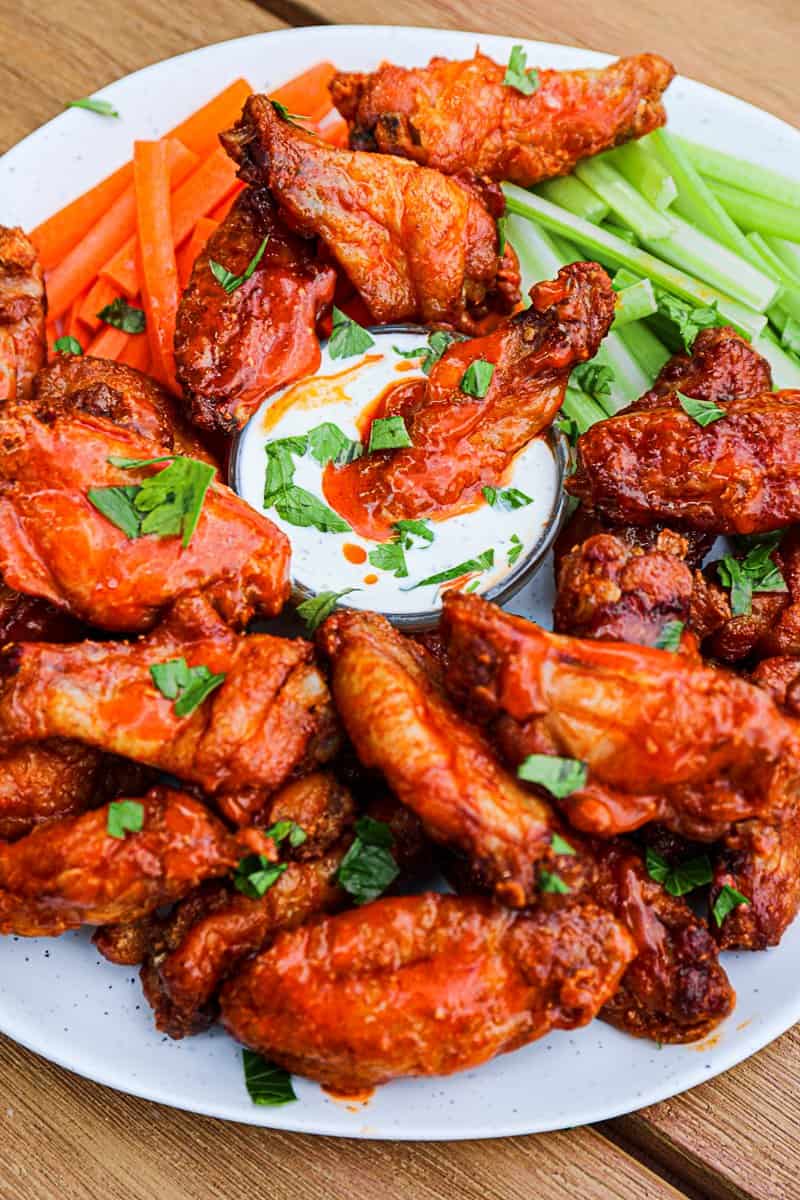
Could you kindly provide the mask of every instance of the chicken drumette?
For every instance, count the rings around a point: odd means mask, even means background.
[[[573,71],[541,70],[531,80],[530,94],[504,82],[507,68],[478,51],[471,60],[461,61],[433,58],[427,67],[405,68],[385,63],[373,74],[339,73],[330,84],[333,101],[350,125],[352,147],[396,154],[451,174],[467,170],[499,181],[509,180],[524,186],[570,172],[580,159],[643,135],[664,124],[667,117],[660,97],[675,74],[670,63],[656,55],[644,54],[618,60],[605,68]]]
[[[45,327],[46,305],[43,275],[34,247],[21,229],[0,226],[0,401],[24,397],[29,393],[34,376],[46,359]]]

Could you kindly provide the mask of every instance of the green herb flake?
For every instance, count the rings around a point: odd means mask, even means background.
[[[533,499],[517,488],[512,487],[500,490],[492,487],[485,487],[481,490],[488,505],[510,511],[524,507],[532,503]]]
[[[144,311],[131,305],[122,297],[117,297],[114,301],[102,308],[96,315],[107,324],[129,334],[144,334],[146,327],[146,317]]]
[[[734,887],[726,884],[721,889],[713,906],[713,915],[717,926],[721,927],[728,915],[735,909],[741,905],[750,905],[751,901]]]
[[[227,294],[231,294],[252,277],[264,254],[269,237],[266,235],[244,271],[241,275],[235,275],[215,260],[209,258],[209,267],[213,276]]]
[[[140,490],[138,485],[120,487],[88,488],[87,495],[90,503],[110,522],[123,531],[127,538],[132,540],[141,536],[142,516],[133,503]]]
[[[716,300],[711,305],[695,307],[672,295],[656,290],[657,307],[659,314],[667,318],[677,326],[680,337],[687,352],[691,352],[696,336],[703,328],[720,326],[724,323],[719,313]]]
[[[395,578],[408,578],[408,572],[403,545],[397,541],[392,541],[378,546],[369,552],[368,557],[369,564],[377,569],[393,573]]]
[[[332,462],[337,467],[345,465],[360,457],[365,451],[361,442],[349,438],[338,426],[331,422],[324,422],[309,431],[307,436],[309,453],[323,467]]]
[[[543,787],[558,799],[563,799],[584,787],[588,777],[588,768],[586,763],[574,759],[538,754],[528,756],[517,769],[517,774],[520,779]]]
[[[351,527],[331,508],[307,490],[295,485],[291,485],[275,497],[272,505],[280,517],[288,523],[300,527],[315,527],[321,532],[349,532]]]
[[[705,427],[717,421],[725,416],[725,411],[712,401],[699,400],[685,395],[677,390],[676,395],[684,412],[700,426]]]
[[[281,119],[291,124],[295,124],[301,121],[308,121],[311,119],[304,115],[291,113],[286,106],[279,101],[271,99],[270,102],[274,110]]]
[[[143,829],[144,821],[144,806],[141,802],[133,800],[120,800],[109,803],[107,813],[107,834],[116,839],[124,839],[127,832],[139,832]]]
[[[573,370],[569,382],[580,389],[593,398],[610,395],[612,386],[615,381],[615,373],[612,367],[597,363],[589,362],[578,365]]]
[[[265,508],[271,507],[277,497],[293,483],[295,468],[293,455],[305,455],[308,447],[308,437],[303,435],[272,440],[265,445],[267,464],[263,504]]]
[[[356,837],[343,859],[336,876],[337,881],[353,898],[358,905],[370,902],[382,894],[398,876],[399,869],[390,849],[393,843],[393,836],[387,823],[362,816],[355,824]]]
[[[542,893],[559,894],[571,894],[571,889],[562,879],[558,874],[544,869],[540,869],[538,875],[538,881],[539,889]]]
[[[782,573],[770,556],[782,540],[782,531],[758,539],[742,560],[737,560],[732,554],[725,555],[717,565],[718,574],[723,586],[729,589],[732,616],[748,615],[752,610],[752,596],[754,592],[783,592],[787,590],[787,585]]]
[[[512,534],[508,551],[507,552],[507,565],[511,566],[515,565],[522,553],[524,548],[524,544],[517,534]]]
[[[151,533],[161,537],[181,534],[183,548],[187,547],[197,526],[205,498],[216,471],[210,464],[186,457],[176,456],[169,466],[149,477],[142,483],[133,505],[143,516],[141,531],[143,535]]]
[[[344,596],[360,589],[352,588],[346,588],[340,591],[323,591],[297,605],[296,613],[304,622],[309,633],[314,632],[318,627],[335,609],[339,600]]]
[[[377,451],[408,447],[412,445],[404,420],[401,416],[392,416],[387,418],[378,418],[372,422],[368,448],[368,453],[372,454]]]
[[[119,118],[120,114],[114,107],[110,101],[106,100],[89,97],[85,97],[68,103],[66,107],[83,109],[105,117]]]
[[[473,573],[483,573],[494,565],[494,548],[489,548],[476,557],[465,561],[453,567],[427,577],[414,585],[409,591],[423,586],[436,585],[454,580]]]
[[[264,1106],[278,1106],[298,1099],[294,1090],[290,1073],[267,1061],[253,1051],[242,1049],[242,1057],[245,1082],[249,1096],[254,1104]]]
[[[307,840],[308,835],[293,819],[281,819],[265,830],[265,834],[273,839],[277,845],[288,839],[289,845],[293,848],[297,848]]]
[[[61,354],[79,356],[83,354],[83,349],[78,339],[70,335],[66,335],[56,339],[53,344],[53,347],[56,352]]]
[[[421,368],[425,374],[429,375],[433,367],[441,358],[450,345],[465,338],[442,330],[436,330],[429,334],[426,345],[417,347],[406,351],[400,349],[396,346],[391,347],[398,356],[409,359],[416,358],[421,359]]]
[[[711,882],[713,877],[712,866],[708,855],[704,854],[692,857],[672,865],[661,855],[651,847],[646,848],[646,868],[651,878],[662,885],[669,894],[679,897]]]
[[[334,306],[332,314],[332,330],[328,344],[328,350],[331,358],[336,359],[351,357],[365,352],[376,343],[370,334],[360,325]]]
[[[680,648],[681,640],[685,625],[683,621],[677,620],[671,620],[664,624],[654,644],[654,647],[665,651],[676,652]]]
[[[494,364],[482,359],[475,359],[467,368],[460,382],[460,389],[463,393],[478,398],[485,397],[490,387],[495,368]]]
[[[537,68],[527,68],[527,55],[521,44],[516,44],[512,48],[503,81],[504,86],[512,87],[524,95],[530,95],[536,92],[540,86],[539,74]]]
[[[560,855],[566,855],[573,856],[577,853],[572,845],[558,833],[553,833],[551,840],[551,846],[555,854]]]
[[[401,519],[393,524],[396,540],[402,545],[404,550],[409,550],[415,547],[415,539],[419,539],[420,546],[432,544],[435,536],[428,520],[416,519]]]
[[[287,868],[288,864],[271,862],[267,857],[261,854],[250,854],[241,859],[234,874],[233,882],[236,889],[250,899],[260,899],[272,887]]]
[[[498,244],[498,256],[502,257],[504,255],[507,243],[507,229],[508,215],[506,214],[496,219],[496,224]]]
[[[213,673],[204,665],[189,668],[184,657],[153,665],[149,668],[151,677],[156,688],[167,698],[174,701],[174,712],[179,717],[188,716],[217,688],[224,682],[225,673]]]

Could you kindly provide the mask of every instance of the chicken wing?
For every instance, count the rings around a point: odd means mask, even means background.
[[[196,527],[186,548],[178,535],[127,533],[99,510],[89,498],[89,489],[138,487],[164,464],[128,470],[112,465],[112,456],[137,461],[161,458],[166,448],[104,418],[75,411],[44,422],[27,406],[11,405],[0,411],[0,573],[10,588],[44,598],[92,625],[131,632],[151,627],[164,607],[186,592],[202,590],[230,622],[244,625],[256,611],[269,616],[279,612],[288,595],[289,542],[279,530],[223,485],[213,480],[205,495]],[[170,501],[165,502],[186,504],[186,497]]]
[[[467,722],[446,699],[438,683],[435,665],[421,646],[397,633],[385,619],[372,613],[341,612],[328,619],[319,634],[320,644],[332,662],[332,691],[340,716],[363,764],[381,770],[395,795],[419,816],[429,837],[464,852],[501,901],[517,908],[540,896],[542,872],[557,873],[572,890],[581,886],[584,871],[578,856],[556,855],[550,842],[559,825],[550,807],[529,793],[500,765],[481,733]],[[548,894],[547,901],[561,899]]]
[[[221,139],[232,157],[243,166],[240,173],[251,184],[268,188],[288,226],[307,236],[318,236],[352,282],[377,323],[418,320],[426,324],[445,323],[471,333],[488,314],[508,314],[519,301],[519,275],[516,257],[508,245],[501,253],[495,218],[504,210],[500,191],[488,192],[493,212],[484,200],[488,190],[475,182],[452,179],[404,160],[348,151],[329,145],[280,116],[267,97],[255,95],[246,102],[240,122]]]
[[[694,339],[690,354],[675,354],[662,368],[652,388],[626,408],[626,412],[665,407],[678,408],[680,403],[676,393],[722,405],[734,400],[760,395],[772,389],[770,364],[740,335],[729,326],[703,328]]]
[[[738,822],[725,838],[716,862],[710,900],[712,911],[723,887],[732,888],[747,899],[747,903],[736,906],[721,922],[712,925],[721,949],[762,950],[779,944],[786,929],[796,917],[800,906],[800,812],[796,809],[779,823],[755,820]]]
[[[498,1054],[518,1048],[558,1028],[572,1029],[589,1022],[612,995],[635,950],[629,933],[609,915],[590,904],[572,904],[557,911],[516,914],[484,900],[430,894],[382,900],[356,912],[326,918],[280,937],[225,985],[222,994],[222,1021],[234,1037],[284,1068],[346,1092],[366,1088],[401,1076],[442,1075],[476,1066]]]
[[[367,455],[344,467],[327,469],[323,484],[327,498],[358,532],[371,537],[389,537],[393,520],[443,514],[475,501],[485,485],[499,485],[514,456],[552,422],[563,401],[571,367],[594,356],[614,317],[614,295],[607,273],[595,263],[576,263],[562,269],[555,280],[537,284],[531,291],[532,306],[489,335],[451,345],[402,410],[412,444],[410,448]],[[486,395],[477,398],[461,389],[466,371],[474,361],[490,362],[494,368]]]
[[[453,694],[485,719],[505,713],[521,732],[516,749],[567,757],[587,764],[587,781],[560,802],[575,827],[604,837],[634,829],[650,821],[659,821],[688,837],[710,841],[724,834],[735,821],[757,816],[776,821],[795,810],[800,786],[800,725],[780,712],[770,697],[744,680],[667,651],[562,637],[505,612],[477,597],[450,594],[444,599],[443,626],[448,652],[447,683]]]
[[[0,753],[47,738],[67,737],[158,768],[203,788],[232,820],[244,825],[291,772],[331,756],[337,747],[336,723],[327,686],[313,660],[311,643],[262,635],[242,636],[231,630],[201,597],[181,600],[160,627],[139,641],[87,642],[64,646],[28,642],[8,647],[0,659]],[[192,668],[223,677],[219,685],[185,715],[180,714],[180,694],[173,690],[171,696],[157,687],[150,668],[182,659]]]
[[[572,71],[540,70],[530,77],[530,95],[505,82],[506,67],[477,51],[472,59],[460,62],[434,57],[427,67],[404,68],[385,63],[373,74],[339,73],[330,84],[333,102],[350,124],[352,147],[398,154],[450,174],[465,170],[527,186],[548,178],[569,173],[580,159],[642,136],[666,122],[661,96],[675,74],[670,62],[649,53],[621,59],[604,68]]]
[[[230,433],[243,426],[264,398],[278,388],[315,371],[321,360],[316,324],[332,303],[336,278],[333,268],[316,260],[312,244],[291,233],[279,219],[266,189],[246,188],[194,264],[191,279],[178,308],[175,341],[177,375],[192,422],[202,428]],[[210,261],[218,262],[235,276],[243,276],[266,239],[266,246],[251,276],[229,293],[211,272]]]
[[[24,936],[54,936],[80,925],[133,920],[179,898],[204,879],[224,875],[234,867],[241,853],[234,838],[204,806],[187,795],[168,788],[157,788],[135,802],[142,807],[143,829],[118,838],[108,832],[108,807],[53,823],[12,844],[0,843],[0,933]]]
[[[0,401],[24,397],[29,394],[34,376],[46,359],[45,323],[46,301],[43,274],[33,246],[20,228],[9,228],[0,225]]]

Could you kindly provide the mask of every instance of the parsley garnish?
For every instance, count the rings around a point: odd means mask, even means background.
[[[722,925],[727,916],[736,908],[741,905],[750,905],[751,901],[739,891],[726,883],[721,889],[713,906],[713,915],[718,928]]]
[[[292,819],[281,819],[265,830],[265,834],[270,837],[278,844],[287,839],[291,848],[297,848],[307,840],[308,834]]]
[[[507,552],[507,566],[514,566],[521,555],[524,548],[523,543],[517,534],[512,534],[509,548]]]
[[[386,418],[378,418],[372,422],[368,448],[368,453],[384,450],[407,447],[412,445],[404,420],[401,416],[393,416]]]
[[[700,400],[690,397],[676,390],[675,393],[684,412],[698,424],[703,427],[715,422],[725,416],[725,411],[712,401]]]
[[[292,455],[305,454],[309,441],[307,435],[277,439],[266,444],[267,466],[263,504],[265,508],[274,507],[279,516],[290,524],[302,527],[314,526],[322,532],[348,532],[351,528],[338,514],[321,500],[293,482],[295,468]]]
[[[543,893],[562,894],[571,894],[571,889],[561,878],[558,874],[544,869],[540,869],[538,875],[539,890]]]
[[[393,541],[378,546],[369,552],[368,560],[371,565],[378,569],[392,572],[395,578],[405,578],[409,575],[403,545],[398,541]]]
[[[145,332],[146,326],[146,317],[144,311],[132,306],[122,297],[117,297],[114,301],[100,310],[96,315],[107,324],[129,334],[141,334]]]
[[[149,668],[151,677],[155,686],[166,698],[174,701],[174,712],[178,717],[188,716],[218,687],[224,682],[225,673],[212,673],[204,664],[190,668],[182,656],[159,664],[154,664]]]
[[[361,456],[365,452],[362,443],[346,436],[340,428],[331,422],[324,422],[309,431],[307,436],[309,453],[323,467],[332,461],[336,467],[345,465]]]
[[[527,68],[527,54],[521,45],[517,44],[512,47],[506,71],[502,81],[505,86],[513,87],[524,95],[531,95],[539,89],[540,82],[537,68]]]
[[[778,592],[787,590],[787,584],[778,566],[773,562],[771,555],[780,543],[782,535],[780,531],[769,535],[758,541],[741,561],[728,553],[717,565],[719,577],[724,586],[730,589],[732,616],[748,615],[752,610],[752,593],[757,592]]]
[[[309,121],[308,117],[304,115],[291,113],[286,106],[279,101],[272,99],[270,102],[274,110],[280,118],[292,124],[302,121]]]
[[[684,628],[684,622],[679,620],[671,620],[664,624],[654,644],[654,647],[666,651],[675,652],[679,649]]]
[[[517,774],[520,779],[543,787],[558,799],[563,799],[584,787],[588,777],[588,768],[586,763],[574,759],[540,754],[531,754],[521,763],[517,770]]]
[[[361,589],[351,588],[346,588],[338,592],[330,591],[321,592],[297,605],[296,613],[304,620],[308,633],[314,632],[321,623],[332,613],[341,597]]]
[[[267,462],[264,497],[264,508],[270,507],[278,496],[293,484],[295,468],[292,455],[305,455],[309,441],[305,435],[290,437],[286,437],[268,442],[265,446]]]
[[[462,337],[445,331],[437,330],[429,334],[426,346],[417,347],[407,351],[400,350],[396,345],[392,347],[395,353],[404,358],[421,358],[421,368],[426,375],[430,374],[433,367],[441,358],[450,345],[457,341],[466,340]]]
[[[86,97],[68,103],[67,107],[73,107],[87,110],[100,115],[110,117],[119,118],[120,114],[108,100],[98,99],[90,97]]]
[[[405,550],[413,549],[414,545],[414,538],[418,538],[420,542],[429,544],[434,541],[434,534],[427,520],[417,519],[402,519],[392,524],[392,528],[396,531],[395,536]]]
[[[700,307],[694,307],[682,300],[667,293],[656,291],[656,297],[658,312],[676,324],[685,350],[690,353],[697,334],[704,328],[718,326],[722,324],[716,301],[709,305]]]
[[[360,905],[374,900],[386,890],[400,873],[390,849],[393,843],[393,836],[387,823],[362,816],[355,823],[356,836],[340,865],[336,877],[337,881],[354,899],[356,903]]]
[[[370,334],[360,325],[334,306],[332,313],[332,330],[328,344],[328,350],[331,358],[336,359],[349,357],[363,353],[375,344]]]
[[[666,859],[651,847],[646,848],[646,868],[651,878],[662,884],[667,892],[673,896],[680,897],[703,885],[710,883],[714,875],[708,854],[701,854],[671,865]]]
[[[615,372],[611,366],[589,362],[578,365],[574,368],[569,382],[595,399],[601,396],[609,396],[611,392],[611,387],[615,380]]]
[[[425,578],[407,590],[413,590],[419,587],[444,583],[475,572],[482,573],[494,565],[494,548],[489,548],[474,558],[466,560],[455,566]]]
[[[235,275],[215,260],[209,258],[209,267],[214,277],[227,294],[231,294],[252,277],[262,258],[270,235],[266,235],[244,271],[242,275]]]
[[[460,384],[460,390],[464,393],[479,398],[485,397],[490,387],[495,368],[494,364],[482,359],[477,359],[470,364],[462,377]]]
[[[243,1048],[242,1059],[246,1086],[252,1102],[257,1105],[276,1106],[297,1100],[290,1074],[282,1068],[268,1062],[255,1052]]]
[[[107,832],[111,837],[124,840],[126,832],[141,832],[144,822],[144,806],[141,802],[133,800],[120,800],[109,803],[107,813]]]
[[[182,534],[182,546],[187,547],[197,526],[205,496],[216,472],[214,467],[201,461],[181,456],[168,456],[147,460],[133,460],[110,455],[109,463],[124,469],[135,469],[170,460],[170,465],[145,479],[142,484],[118,487],[89,488],[87,494],[91,504],[131,539],[150,534],[160,537]]]
[[[235,888],[250,899],[260,899],[275,884],[280,876],[287,868],[289,864],[271,862],[267,857],[261,854],[250,854],[241,859],[236,869],[233,880]]]
[[[56,339],[53,344],[55,351],[62,354],[71,355],[83,355],[83,350],[81,344],[74,336],[66,335]]]
[[[560,855],[567,855],[574,856],[576,852],[573,846],[558,833],[553,833],[551,840],[551,846],[555,854]]]
[[[529,505],[534,500],[519,489],[513,487],[501,490],[491,487],[483,487],[482,492],[489,506],[513,510]]]

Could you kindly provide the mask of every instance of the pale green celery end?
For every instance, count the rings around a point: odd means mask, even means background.
[[[642,239],[657,239],[669,236],[673,229],[671,221],[649,203],[610,162],[589,158],[577,164],[575,170],[579,179],[598,194],[609,206],[614,213]]]
[[[674,133],[673,138],[677,141],[700,173],[710,179],[737,187],[745,191],[792,206],[800,207],[800,182],[770,168],[766,168],[722,151],[701,145]]]
[[[598,404],[595,400],[578,388],[573,386],[568,386],[562,408],[563,413],[575,421],[581,434],[598,421],[605,419],[608,415]]]
[[[769,244],[763,234],[752,232],[746,235],[748,241],[764,263],[765,267],[769,266],[780,280],[785,284],[791,287],[800,287],[800,257],[797,262],[797,270],[793,270],[791,265],[782,259]]]
[[[574,175],[547,180],[536,187],[538,194],[573,213],[596,224],[602,221],[609,213],[609,206],[593,191]]]
[[[800,208],[794,208],[762,196],[757,196],[724,183],[713,183],[713,189],[723,207],[732,219],[747,230],[800,242]]]
[[[593,362],[610,367],[614,373],[614,381],[611,386],[611,396],[603,398],[605,407],[610,406],[614,413],[642,395],[651,386],[651,379],[644,371],[634,356],[628,349],[621,335],[611,331],[604,340]]]
[[[643,370],[650,378],[652,383],[664,365],[670,359],[671,354],[669,350],[643,321],[638,321],[626,326],[620,331],[620,335],[627,348],[633,355]]]
[[[617,329],[630,323],[651,315],[657,311],[657,305],[654,291],[650,280],[643,279],[617,292],[617,305],[612,328]]]
[[[772,371],[773,385],[776,389],[800,389],[800,366],[793,357],[786,353],[775,338],[769,331],[753,342],[753,346],[768,362]]]
[[[796,274],[800,274],[800,244],[789,239],[766,236],[767,243],[774,252],[786,265],[787,269]]]
[[[657,209],[662,211],[670,207],[678,195],[678,189],[673,177],[654,153],[650,152],[644,144],[645,139],[639,142],[632,142],[608,152],[608,158],[631,184]]]

